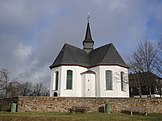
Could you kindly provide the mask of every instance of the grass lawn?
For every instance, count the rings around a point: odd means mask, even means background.
[[[149,114],[148,116],[138,115],[140,114],[132,115],[132,116],[128,114],[118,113],[104,114],[106,113],[89,113],[85,114],[79,113],[73,114],[75,113],[69,114],[71,113],[56,113],[52,112],[48,113],[41,112],[43,113],[34,112],[36,113],[32,112],[16,113],[3,112],[0,112],[0,121],[162,121],[162,114]]]

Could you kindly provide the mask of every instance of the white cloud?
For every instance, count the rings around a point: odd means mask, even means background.
[[[30,81],[34,83],[41,82],[49,84],[50,82],[50,70],[46,67],[42,67],[40,68],[34,72],[31,73],[28,79],[28,81]],[[47,64],[46,66],[48,66]]]
[[[16,55],[17,60],[21,61],[19,62],[24,62],[28,60],[32,53],[32,47],[30,46],[25,45],[22,41],[21,43],[19,43],[15,51],[14,52],[15,57]]]

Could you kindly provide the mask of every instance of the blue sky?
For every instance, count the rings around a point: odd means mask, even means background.
[[[64,43],[68,43],[76,46],[82,48],[82,42],[84,38],[85,34],[85,30],[87,21],[87,13],[90,12],[90,23],[92,35],[96,47],[110,43],[113,43],[123,58],[125,58],[130,55],[136,48],[139,42],[145,40],[157,41],[162,35],[162,0],[0,0],[0,68],[7,68],[10,72],[11,78],[18,77],[22,81],[32,81],[33,83],[40,82],[50,83],[50,71],[49,67],[52,63],[62,47],[63,47]]]

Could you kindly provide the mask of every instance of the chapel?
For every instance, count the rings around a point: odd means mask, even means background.
[[[125,63],[120,55],[112,43],[107,44],[97,48],[94,48],[94,42],[91,35],[90,23],[88,19],[86,29],[85,38],[83,42],[83,48],[79,48],[73,45],[68,44],[64,44],[64,45],[56,58],[53,63],[50,67],[51,71],[50,97],[51,96],[66,97],[129,97],[128,71],[128,67]]]

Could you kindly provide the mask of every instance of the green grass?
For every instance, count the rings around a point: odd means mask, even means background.
[[[73,114],[75,113],[56,113],[50,112],[52,113],[36,112],[32,112],[16,113],[0,112],[0,121],[162,121],[162,114],[149,114],[148,116],[138,115],[140,114],[132,115],[132,116],[128,114],[118,113],[113,113],[109,114],[103,113],[89,113],[85,114],[79,113]]]

